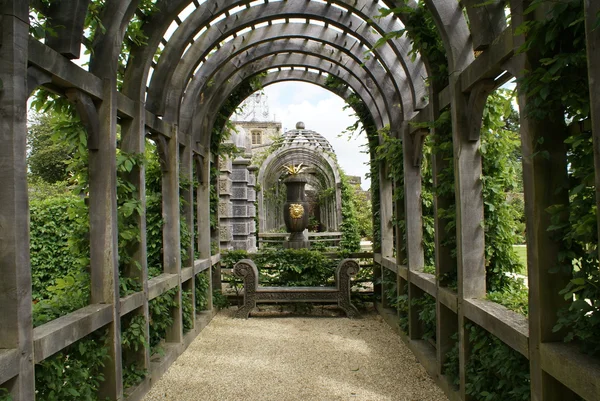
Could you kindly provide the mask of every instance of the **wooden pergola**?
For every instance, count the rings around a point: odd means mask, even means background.
[[[15,401],[35,400],[34,365],[98,329],[108,328],[111,360],[106,367],[101,396],[116,400],[140,400],[153,381],[175,360],[213,316],[214,308],[197,316],[193,330],[183,336],[180,292],[193,289],[196,274],[211,274],[211,266],[218,265],[220,255],[210,255],[210,198],[211,136],[217,114],[230,95],[245,80],[254,77],[264,86],[292,79],[327,87],[327,77],[334,76],[345,83],[338,95],[356,94],[368,109],[378,130],[389,126],[392,134],[404,142],[404,204],[392,205],[393,182],[387,179],[385,164],[379,168],[381,247],[374,257],[380,268],[394,271],[409,300],[428,293],[437,299],[436,353],[424,347],[413,307],[407,343],[452,399],[465,400],[465,368],[470,352],[465,324],[470,320],[490,332],[530,360],[532,400],[567,400],[577,394],[588,400],[600,400],[599,361],[581,353],[551,329],[565,300],[559,293],[572,276],[549,273],[558,251],[547,230],[551,223],[545,208],[566,201],[556,190],[568,174],[561,126],[520,116],[528,246],[529,318],[522,317],[486,300],[481,156],[479,152],[482,115],[487,96],[508,80],[541,63],[534,50],[517,53],[525,37],[514,32],[524,19],[544,19],[544,6],[531,14],[523,14],[529,0],[493,0],[476,7],[478,0],[425,0],[442,38],[448,59],[449,85],[444,88],[427,87],[423,78],[428,76],[428,61],[422,53],[411,56],[411,42],[405,35],[374,47],[381,35],[404,28],[403,15],[378,18],[380,8],[405,5],[399,0],[254,1],[244,0],[156,0],[157,12],[143,16],[136,0],[105,0],[102,22],[91,43],[84,40],[84,22],[91,0],[54,0],[50,6],[39,0],[1,0],[0,11],[0,386],[7,388]],[[72,101],[88,133],[90,189],[91,305],[34,329],[32,319],[26,148],[28,99],[37,88],[45,88]],[[118,124],[121,128],[120,148],[129,153],[144,153],[146,136],[155,139],[163,162],[164,274],[148,281],[146,259],[145,214],[138,221],[143,238],[132,256],[143,268],[127,273],[143,282],[143,291],[119,299],[116,161]],[[410,123],[434,120],[447,105],[451,106],[455,174],[458,292],[447,289],[433,276],[424,273],[420,162],[424,136],[431,133]],[[169,353],[158,363],[151,363],[148,348],[138,352],[151,377],[124,396],[122,377],[120,317],[134,312],[148,319],[148,301],[175,287],[179,292],[179,308],[167,338]],[[600,29],[594,29],[600,5],[598,0],[583,0],[587,18],[587,43],[596,172],[597,206],[600,202]],[[444,378],[441,367],[458,331],[461,391],[455,392]],[[132,44],[125,71],[118,71],[126,27],[137,14],[147,39],[145,45]],[[405,210],[408,254],[394,254],[393,211]],[[450,251],[444,248],[444,223],[436,219],[436,268],[438,277],[450,268]],[[180,213],[192,228],[197,219],[196,240],[186,244],[189,256],[199,251],[200,259],[180,260]],[[54,33],[41,42],[30,35],[30,10],[45,14]],[[130,178],[138,189],[136,196],[145,204],[144,167],[135,167]],[[180,174],[199,184],[182,192],[188,204],[180,211]],[[88,69],[77,64],[83,46],[92,51]],[[523,111],[530,99],[519,90],[519,105]],[[504,7],[509,7],[513,23],[507,26]],[[434,176],[446,161],[434,160]],[[372,58],[364,59],[365,50],[372,50]],[[436,198],[436,208],[445,201]]]

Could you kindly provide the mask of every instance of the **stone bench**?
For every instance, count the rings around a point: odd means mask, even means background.
[[[265,303],[288,302],[330,302],[335,303],[351,318],[359,316],[359,312],[350,300],[351,278],[359,272],[359,265],[355,260],[349,259],[342,260],[336,269],[336,287],[264,287],[258,285],[258,270],[254,262],[249,259],[243,259],[236,263],[233,269],[233,273],[244,280],[244,303],[235,314],[237,318],[248,318],[250,313],[256,306],[257,302]]]

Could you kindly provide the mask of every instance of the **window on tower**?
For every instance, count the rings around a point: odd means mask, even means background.
[[[252,145],[258,145],[262,144],[262,132],[260,131],[252,131]]]

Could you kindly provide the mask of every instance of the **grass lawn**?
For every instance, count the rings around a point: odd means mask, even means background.
[[[526,275],[527,275],[527,247],[525,246],[513,246],[514,251],[516,252],[522,265],[524,267],[522,272],[519,273]]]

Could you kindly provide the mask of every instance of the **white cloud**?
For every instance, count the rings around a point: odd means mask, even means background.
[[[346,128],[356,122],[351,109],[344,110],[345,103],[343,99],[320,87],[310,84],[293,82],[276,84],[266,87],[263,91],[268,95],[271,115],[275,115],[276,120],[282,122],[284,130],[294,129],[298,121],[302,121],[306,124],[306,128],[317,132],[324,136],[332,145],[337,156],[339,164],[346,174],[362,177],[362,189],[369,189],[370,183],[365,176],[369,170],[368,164],[369,158],[368,154],[364,153],[367,140],[364,134],[350,138],[346,134],[342,134]]]

